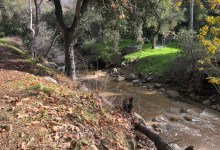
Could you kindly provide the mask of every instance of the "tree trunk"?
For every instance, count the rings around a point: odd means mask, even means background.
[[[75,67],[71,64],[73,64],[73,56],[72,52],[73,53],[71,48],[70,48],[72,41],[71,42],[68,36],[66,36],[66,38],[64,40],[65,56],[65,71],[66,75],[70,77],[72,80],[73,78],[73,67]]]
[[[154,145],[156,146],[158,150],[172,150],[172,149],[167,143],[163,141],[159,135],[152,131],[150,131],[152,130],[143,125],[139,123],[136,123],[135,126],[135,128],[145,135],[156,144]]]
[[[32,0],[29,0],[29,10],[30,18],[30,22],[29,27],[32,33],[32,40],[34,38],[35,34],[35,32],[33,28],[33,13],[32,4]]]
[[[156,49],[157,42],[158,36],[158,34],[154,34],[156,35],[153,35],[152,40],[152,49]]]
[[[189,28],[191,30],[193,30],[193,25],[194,11],[194,0],[191,0],[190,3],[190,15]]]
[[[35,37],[38,36],[39,30],[40,30],[39,25],[39,19],[41,12],[41,8],[43,4],[43,0],[41,0],[38,4],[38,0],[34,0],[35,8],[35,18],[36,16],[35,21]]]
[[[32,38],[31,36],[29,47],[29,51],[32,56],[32,57],[36,57],[35,50],[33,50],[34,40],[35,34],[35,30],[33,28],[33,11],[32,4],[32,0],[29,0],[29,11],[30,19],[29,28],[32,33]]]
[[[70,47],[75,38],[75,33],[76,35],[80,22],[80,17],[86,10],[89,0],[77,0],[76,6],[74,19],[71,26],[69,27],[67,27],[64,21],[63,16],[62,7],[60,1],[61,0],[52,0],[54,1],[55,9],[55,13],[57,20],[62,36],[64,40],[65,58],[65,71],[66,75],[70,77],[72,79],[74,79],[75,74],[74,71],[75,66],[74,59],[74,55],[72,47],[71,49]]]
[[[160,33],[161,23],[159,23],[157,27],[157,30],[153,33],[152,38],[152,49],[155,49],[156,47],[157,40],[158,36],[159,31]]]

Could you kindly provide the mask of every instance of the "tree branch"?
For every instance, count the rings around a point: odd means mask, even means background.
[[[63,13],[62,8],[60,1],[61,0],[53,0],[53,1],[55,5],[55,13],[58,24],[63,35],[65,34],[63,33],[67,31],[64,31],[67,29],[67,25],[66,27],[63,17]]]
[[[79,27],[80,23],[80,16],[84,14],[84,13],[87,9],[87,8],[89,1],[90,0],[78,0],[76,6],[75,16],[72,24],[70,28],[71,31]]]

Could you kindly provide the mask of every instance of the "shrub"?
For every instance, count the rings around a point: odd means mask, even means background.
[[[196,37],[196,32],[184,29],[181,29],[178,33],[176,37],[177,45],[180,50],[180,55],[175,59],[173,64],[170,68],[169,73],[169,75],[173,79],[171,80],[182,86],[190,86],[198,88],[198,85],[200,85],[201,78],[203,75],[202,73],[198,71],[198,60],[203,57],[204,57],[205,53],[202,48],[202,46],[199,42]]]

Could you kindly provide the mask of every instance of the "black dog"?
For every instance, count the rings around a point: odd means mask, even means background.
[[[133,101],[134,101],[133,97],[129,97],[127,98],[123,101],[123,105],[122,106],[123,110],[127,112],[127,113],[131,113],[133,109]]]

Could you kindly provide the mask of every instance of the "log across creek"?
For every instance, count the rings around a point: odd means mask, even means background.
[[[169,144],[164,141],[163,140],[159,135],[143,124],[141,123],[135,123],[135,129],[139,131],[149,138],[150,140],[154,142],[155,145],[158,150],[176,150],[172,148]],[[184,149],[185,150],[193,150],[193,146],[190,146]]]
[[[161,137],[149,128],[146,126],[140,123],[135,123],[135,129],[139,131],[145,135],[151,140],[153,141],[158,150],[173,150],[167,143],[163,141]]]
[[[133,111],[134,110],[133,106],[133,97],[126,97],[128,98],[124,99],[122,106],[122,110],[123,110],[127,113],[133,115],[131,114],[135,115],[133,117],[134,120],[132,122],[134,123],[135,129],[139,131],[149,138],[150,140],[154,142],[155,145],[158,150],[174,150],[169,144],[164,141],[163,140],[159,135],[148,127],[146,126],[145,121],[142,117]],[[193,150],[193,146],[190,146],[184,149],[185,150]],[[181,149],[180,147],[179,149]]]

